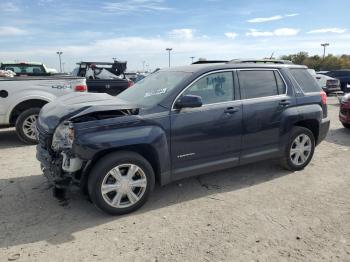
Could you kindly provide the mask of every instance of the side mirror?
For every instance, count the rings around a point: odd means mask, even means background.
[[[180,97],[175,103],[174,107],[177,109],[188,108],[192,108],[201,107],[202,105],[202,99],[200,96],[190,95],[187,95]]]

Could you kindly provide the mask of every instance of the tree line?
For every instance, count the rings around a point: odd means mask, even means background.
[[[295,64],[299,64],[308,66],[308,67],[316,70],[317,71],[327,71],[341,69],[350,69],[350,55],[345,55],[337,56],[330,54],[324,57],[324,58],[318,55],[311,56],[306,52],[300,52],[296,54],[284,55],[280,57],[280,58],[284,60],[289,60],[291,61]]]

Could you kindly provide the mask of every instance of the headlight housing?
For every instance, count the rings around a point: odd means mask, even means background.
[[[72,146],[74,139],[74,130],[73,125],[70,121],[65,121],[60,124],[56,129],[53,136],[52,143],[52,149],[55,151],[72,148]]]

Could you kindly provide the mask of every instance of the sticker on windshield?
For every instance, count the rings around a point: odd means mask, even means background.
[[[164,89],[160,89],[150,92],[146,92],[144,96],[144,98],[152,96],[159,95],[166,93],[167,89],[168,88],[162,88]]]

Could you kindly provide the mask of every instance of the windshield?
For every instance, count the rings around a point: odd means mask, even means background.
[[[165,71],[159,71],[154,73],[153,73],[138,82],[134,85],[118,95],[120,99],[146,107],[152,106],[158,104],[167,94],[171,90],[184,79],[192,73],[185,72]]]

